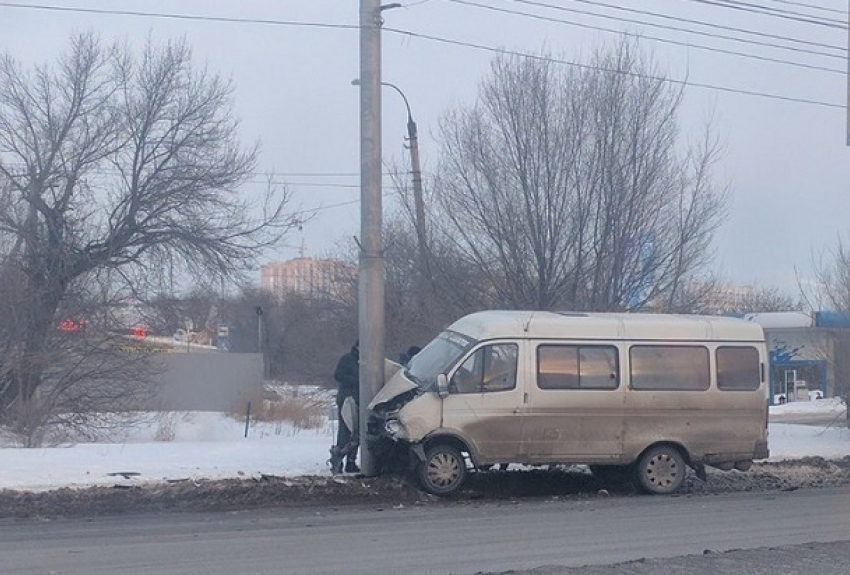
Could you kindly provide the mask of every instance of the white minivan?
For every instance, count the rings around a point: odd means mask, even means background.
[[[369,441],[386,442],[409,454],[423,489],[442,496],[460,488],[469,467],[482,468],[496,464],[586,464],[601,478],[629,475],[645,492],[663,494],[675,492],[683,483],[688,465],[702,475],[706,464],[725,470],[747,470],[755,459],[768,458],[767,433],[768,386],[765,379],[767,355],[763,331],[759,324],[726,317],[647,314],[565,313],[530,311],[487,311],[471,314],[455,322],[428,344],[404,367],[392,374],[370,404]]]

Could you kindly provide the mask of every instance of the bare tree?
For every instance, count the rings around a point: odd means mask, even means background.
[[[666,302],[658,311],[681,313],[739,315],[750,313],[793,311],[803,310],[803,301],[796,300],[775,288],[762,288],[730,286],[711,276],[700,281],[684,282],[677,290],[675,300]]]
[[[801,287],[809,301],[811,307],[817,309],[825,306],[838,311],[850,312],[850,247],[844,239],[839,238],[834,248],[823,253],[813,262],[813,267],[817,288],[814,293]]]
[[[479,276],[478,292],[491,296],[494,304],[514,308],[624,310],[673,299],[682,282],[709,262],[711,236],[723,217],[724,193],[713,185],[710,171],[719,149],[708,134],[700,145],[682,154],[676,117],[683,94],[640,56],[635,45],[625,41],[610,50],[598,52],[587,67],[565,69],[547,58],[498,57],[493,63],[490,77],[483,82],[477,104],[448,113],[442,122],[443,154],[433,192],[439,212],[430,218],[438,227],[432,235],[453,242],[453,252],[463,258],[463,269],[475,269]]]
[[[421,238],[417,230],[417,208],[409,174],[391,162],[387,167],[391,175],[398,200],[397,209],[389,211],[385,219],[384,236],[386,271],[386,304],[388,340],[395,342],[397,346],[421,345],[431,339],[452,321],[465,314],[491,307],[494,301],[487,279],[474,267],[470,267],[452,239],[443,236],[432,226],[425,226],[425,238]],[[424,191],[428,204],[434,199],[429,193],[430,184]],[[388,350],[390,358],[393,350]]]
[[[253,263],[263,247],[271,245],[299,220],[297,214],[285,214],[288,193],[271,190],[257,202],[240,195],[240,187],[256,168],[257,148],[242,149],[237,138],[238,124],[232,114],[232,86],[209,71],[193,67],[190,51],[182,41],[156,45],[149,41],[138,58],[128,46],[104,45],[91,34],[73,37],[69,51],[54,64],[27,69],[7,55],[0,60],[0,203],[0,237],[11,238],[4,269],[23,283],[16,330],[1,352],[0,421],[10,423],[26,414],[38,391],[56,383],[53,341],[62,308],[71,293],[94,275],[137,289],[168,276],[236,274]]]
[[[145,346],[124,337],[116,331],[115,300],[99,284],[102,279],[93,273],[72,282],[55,314],[57,319],[55,328],[48,331],[43,351],[39,356],[25,355],[23,349],[28,327],[27,321],[34,299],[26,290],[26,277],[14,265],[0,272],[0,381],[14,384],[16,373],[37,368],[42,374],[41,383],[29,401],[12,404],[12,416],[4,421],[24,446],[31,447],[50,442],[104,437],[120,426],[125,427],[145,418],[138,410],[155,408],[157,389],[155,376],[158,370]]]
[[[153,334],[171,336],[181,331],[197,330],[210,332],[217,329],[218,325],[222,295],[202,286],[195,286],[187,293],[179,294],[161,293],[141,303],[137,314],[143,327],[149,329]]]
[[[385,297],[387,324],[387,357],[394,359],[412,345],[422,347],[458,317],[483,306],[464,306],[462,302],[474,299],[476,293],[462,285],[460,280],[463,270],[457,268],[443,250],[441,241],[429,241],[430,248],[428,269],[436,268],[436,277],[425,273],[419,248],[419,241],[413,221],[402,211],[388,216],[384,230],[386,272]],[[444,284],[447,278],[452,278],[451,285]]]
[[[347,305],[335,298],[319,297],[296,293],[288,293],[272,307],[268,315],[270,340],[268,345],[273,376],[282,380],[322,385],[332,388],[336,386],[333,376],[333,371],[342,352],[349,349],[357,337],[357,319],[356,306]]]
[[[815,261],[813,266],[817,287],[814,293],[805,293],[810,302],[814,302],[813,309],[825,307],[841,312],[850,319],[850,248],[844,239],[839,238],[835,248],[824,253]],[[823,357],[830,361],[837,395],[841,397],[847,409],[847,418],[850,423],[850,328],[829,329],[832,344],[823,351]]]
[[[755,313],[772,312],[795,311],[802,311],[804,307],[802,300],[797,300],[775,288],[759,288],[743,296],[733,307],[735,309],[728,309],[726,313]]]

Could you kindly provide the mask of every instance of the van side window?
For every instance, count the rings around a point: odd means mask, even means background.
[[[537,351],[538,366],[537,371],[537,381],[539,389],[616,389],[619,385],[619,370],[617,349],[612,346],[554,345],[547,344],[538,346]]]
[[[449,387],[452,393],[483,393],[510,390],[516,387],[518,344],[506,343],[501,343],[484,346],[476,350],[457,370],[452,377]]]
[[[759,389],[761,377],[759,357],[757,349],[753,347],[718,347],[716,351],[717,377],[717,384],[719,389],[724,390],[750,391]]]
[[[638,390],[679,390],[700,391],[707,390],[710,384],[709,353],[706,347],[698,346],[634,345],[630,349],[630,366],[631,388]]]

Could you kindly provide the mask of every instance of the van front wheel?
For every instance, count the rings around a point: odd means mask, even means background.
[[[658,445],[647,450],[640,458],[635,469],[638,486],[644,491],[651,494],[671,494],[678,490],[684,482],[686,471],[686,464],[683,456],[677,448],[669,445]]]
[[[425,454],[425,460],[419,463],[417,467],[417,479],[424,490],[435,495],[447,495],[457,490],[464,480],[466,473],[466,464],[463,456],[460,451],[450,445],[437,445],[428,449]]]

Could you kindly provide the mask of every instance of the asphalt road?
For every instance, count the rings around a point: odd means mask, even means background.
[[[222,513],[188,513],[129,515],[86,519],[26,520],[0,520],[0,572],[5,575],[30,574],[116,574],[128,575],[193,574],[415,573],[454,574],[528,569],[548,565],[570,566],[601,565],[643,558],[663,558],[746,549],[850,540],[850,487],[782,492],[683,497],[601,497],[588,500],[525,501],[518,503],[455,503],[394,508],[367,507],[275,509]],[[770,562],[776,554],[765,553],[763,561]]]

